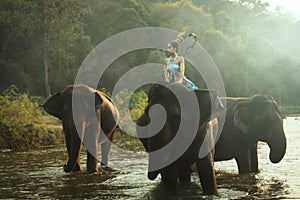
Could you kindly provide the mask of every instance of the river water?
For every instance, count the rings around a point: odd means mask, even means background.
[[[268,159],[269,150],[267,145],[263,143],[259,143],[259,167],[261,172],[257,174],[245,175],[238,175],[236,163],[233,160],[229,161],[216,163],[218,189],[220,196],[203,196],[197,174],[193,174],[192,183],[189,187],[179,186],[178,194],[175,197],[165,193],[160,183],[160,179],[153,181],[147,180],[147,154],[142,152],[138,153],[127,152],[116,147],[113,147],[110,156],[110,164],[111,168],[103,168],[96,174],[87,174],[86,172],[72,173],[64,173],[62,167],[66,160],[67,156],[65,147],[57,148],[46,148],[38,150],[23,152],[12,152],[0,153],[0,199],[147,199],[175,199],[240,199],[300,199],[300,117],[288,117],[284,122],[284,126],[288,141],[287,152],[283,160],[277,164],[272,164]],[[85,153],[82,152],[82,164],[85,165]]]

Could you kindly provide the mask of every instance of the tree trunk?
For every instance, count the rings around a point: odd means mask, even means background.
[[[43,59],[44,67],[45,83],[45,88],[47,98],[51,94],[49,81],[48,74],[48,44],[47,33],[44,33],[44,46],[43,48],[44,52]]]
[[[45,3],[43,0],[43,35],[43,61],[44,69],[45,89],[46,95],[48,98],[51,94],[49,81],[48,74],[49,67],[48,66],[48,42],[48,36],[46,28],[46,24],[45,11]]]

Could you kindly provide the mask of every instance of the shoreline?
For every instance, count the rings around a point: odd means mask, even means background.
[[[287,114],[286,117],[300,117],[300,114]]]

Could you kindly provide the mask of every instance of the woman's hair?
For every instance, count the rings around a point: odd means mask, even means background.
[[[191,46],[186,49],[185,51],[188,52],[188,50],[192,49],[196,43],[198,39],[196,34],[192,32],[193,33],[187,33],[186,30],[183,30],[182,32],[178,34],[176,39],[174,41],[178,44],[176,45],[177,44],[171,45],[176,48],[177,48],[178,51],[178,46],[183,43],[186,38],[191,37],[193,38],[194,42]],[[177,46],[174,46],[175,45]]]
[[[176,48],[176,52],[178,52],[178,46],[179,46],[177,42],[178,41],[173,40],[175,41],[171,41],[169,44],[174,48]]]

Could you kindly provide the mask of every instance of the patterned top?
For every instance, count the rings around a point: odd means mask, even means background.
[[[182,72],[184,69],[184,65],[180,65],[180,64],[176,62],[178,57],[178,54],[175,58],[169,57],[167,60],[167,66],[168,78],[170,82],[174,82],[179,81],[181,77],[179,77],[179,73],[177,72]]]
[[[170,82],[177,82],[181,83],[191,90],[197,90],[198,88],[195,84],[185,77],[183,73],[185,69],[184,61],[181,61],[180,64],[176,62],[178,57],[178,54],[175,58],[171,57],[170,56],[167,60],[166,67],[166,79]]]

